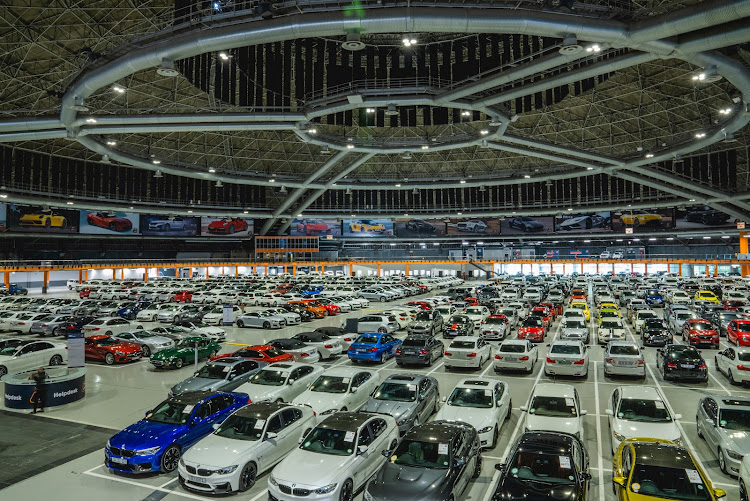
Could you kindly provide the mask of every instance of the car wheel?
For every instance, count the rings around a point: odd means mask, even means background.
[[[112,331],[109,331],[105,332],[105,335],[110,336],[112,336]]]
[[[146,345],[143,345],[142,348],[142,353],[144,357],[150,357],[151,353],[151,352],[150,348]]]
[[[748,501],[748,494],[747,489],[742,479],[740,479],[739,485],[740,497],[740,501]]]
[[[731,369],[728,370],[728,375],[729,381],[731,385],[736,385],[738,384],[736,380],[734,378]]]
[[[116,231],[116,225],[114,223],[110,223],[109,226],[108,225],[110,231]]]
[[[228,233],[230,234],[234,234],[235,233],[235,229],[233,225],[232,227],[231,224],[228,229]]]
[[[240,474],[239,479],[239,483],[238,487],[240,492],[244,492],[251,488],[255,484],[255,480],[257,475],[257,468],[254,463],[250,462],[244,466]]]
[[[351,501],[353,498],[353,483],[351,479],[347,479],[342,486],[339,497],[339,501]]]
[[[171,227],[169,224],[167,224],[164,226],[164,230],[166,231],[170,231]]]
[[[270,329],[271,326],[270,322],[266,322],[268,321],[264,322],[262,327],[265,329]]]
[[[0,377],[5,376],[8,372],[7,368],[4,366],[0,366]]]
[[[481,473],[482,465],[482,458],[481,454],[477,453],[476,458],[475,467],[471,478],[475,479],[479,477]]]
[[[182,368],[184,365],[185,361],[181,358],[179,358],[175,363],[175,367],[178,369]]]
[[[498,442],[499,432],[497,425],[494,428],[493,433],[492,444],[491,448],[497,447],[496,446]]]
[[[720,447],[718,450],[718,460],[720,469],[724,474],[728,474],[725,457],[723,452]]]
[[[387,333],[387,329],[383,327],[379,327],[377,332],[380,333]]]
[[[384,363],[386,358],[385,356],[385,352],[382,352],[379,359],[379,361],[382,365]]]
[[[380,296],[379,301],[381,302],[385,302],[385,300],[386,300],[384,296]]]
[[[162,455],[160,463],[161,467],[161,471],[165,473],[169,473],[175,470],[178,465],[180,460],[181,454],[180,448],[176,445],[173,444],[168,447]]]
[[[105,363],[108,365],[113,365],[115,362],[115,356],[111,353],[107,353],[105,356]]]
[[[177,315],[176,314],[173,318],[173,323],[176,323],[180,321],[180,317]]]
[[[54,366],[61,365],[63,361],[62,357],[59,355],[55,355],[53,356],[52,356],[49,362],[49,366]]]
[[[236,324],[238,328],[243,328],[244,326],[244,322],[242,320],[238,320],[237,319]]]
[[[48,228],[51,226],[51,220],[48,218],[47,217],[44,221],[44,225],[47,229]]]
[[[535,362],[532,362],[532,363],[529,370],[526,372],[530,373],[533,373],[534,371],[535,366]]]

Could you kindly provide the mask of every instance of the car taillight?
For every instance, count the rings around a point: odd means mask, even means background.
[[[750,371],[750,366],[738,365],[737,368],[739,370],[746,371]]]
[[[605,361],[605,362],[610,364],[614,364],[614,359],[610,358],[606,358]]]
[[[355,350],[353,346],[350,346],[348,349],[348,351],[353,351]]]
[[[472,352],[472,353],[466,355],[468,359],[469,358],[473,358],[477,356],[477,353],[476,352]]]
[[[444,356],[452,356],[452,353],[447,351],[445,351],[444,354]]]
[[[328,344],[324,346],[326,347],[324,348],[328,349],[332,349],[333,347],[333,345]]]
[[[372,352],[377,352],[377,348],[373,347],[374,348],[371,348],[367,351]]]
[[[519,357],[518,361],[527,361],[529,360],[529,356],[522,356],[524,357]]]
[[[574,361],[573,364],[575,365],[583,365],[585,363],[585,359],[581,359],[577,361]]]
[[[99,328],[95,328],[91,330],[95,331],[99,331],[101,329]]]
[[[638,366],[643,366],[645,365],[645,361],[643,360],[637,360],[635,365]]]
[[[678,364],[670,362],[668,364],[667,362],[667,367],[672,368],[676,368]]]
[[[556,361],[548,357],[546,359],[546,363],[552,364],[550,363],[556,363]]]
[[[697,368],[701,370],[706,370],[707,368],[706,364],[702,364]]]
[[[419,352],[421,355],[425,355],[428,354],[428,351],[423,349]],[[400,350],[396,350],[399,352],[400,352]]]
[[[301,357],[307,357],[310,355],[307,353],[301,353]]]
[[[503,358],[502,356],[496,355],[493,357],[498,360],[502,360]],[[527,356],[526,358],[528,358]]]
[[[396,350],[396,354],[401,354],[402,352],[400,348]]]

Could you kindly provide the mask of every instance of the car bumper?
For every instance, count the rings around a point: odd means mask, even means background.
[[[338,500],[340,497],[340,490],[343,482],[339,482],[339,484],[332,492],[325,494],[317,494],[312,490],[318,486],[303,486],[284,481],[280,482],[278,486],[268,484],[268,501],[299,501],[300,499],[317,501],[320,500]],[[291,485],[295,485],[294,489]]]
[[[504,356],[503,360],[493,359],[493,365],[495,370],[530,370],[533,364],[533,360],[521,361],[507,361]]]
[[[703,345],[714,346],[719,347],[719,336],[711,337],[701,337],[689,336],[689,344],[695,346]]]
[[[329,359],[333,357],[336,357],[342,354],[344,350],[342,346],[338,346],[330,349],[324,348],[320,348],[318,349],[320,356]]]
[[[479,357],[465,358],[446,356],[444,359],[444,365],[447,367],[474,368],[480,368],[480,362]]]
[[[604,370],[605,374],[612,375],[633,376],[637,376],[641,377],[645,376],[645,365],[629,365],[611,364],[605,362],[604,366]]]
[[[160,471],[160,459],[158,455],[143,456],[125,457],[112,454],[105,449],[105,466],[110,469],[118,472],[130,474],[142,474]]]
[[[404,364],[415,364],[422,365],[426,363],[430,358],[429,353],[424,355],[420,354],[402,354],[404,353],[396,355],[397,363]]]
[[[528,333],[518,333],[517,338],[520,340],[529,340],[533,342],[542,342],[544,337],[543,333],[534,334]]]
[[[678,379],[683,380],[704,381],[708,381],[708,375],[707,371],[698,372],[684,369],[672,369],[666,371],[666,376],[670,378]]]
[[[562,364],[555,362],[557,363],[551,364],[545,363],[545,374],[552,375],[579,376],[584,376],[587,372],[587,365]]]
[[[376,352],[360,353],[356,351],[347,351],[348,357],[350,360],[367,361],[375,362],[380,360],[381,354],[382,352]]]
[[[224,475],[212,474],[209,476],[202,476],[197,474],[191,474],[181,463],[178,467],[178,478],[181,485],[185,488],[192,491],[204,493],[219,494],[225,494],[238,491],[239,485],[239,476],[241,469],[237,468],[233,473]]]
[[[482,332],[480,336],[484,338],[486,340],[504,340],[506,336],[504,331],[484,331],[486,332]]]
[[[665,346],[673,341],[671,337],[652,337],[644,339],[644,346]]]

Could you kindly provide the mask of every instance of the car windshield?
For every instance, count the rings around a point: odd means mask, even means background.
[[[323,428],[316,428],[306,436],[299,448],[307,451],[340,456],[347,456],[352,454],[354,450],[356,432]]]
[[[228,374],[231,369],[231,367],[227,365],[211,364],[207,364],[200,369],[194,376],[197,377],[207,379],[225,379],[226,374]]]
[[[313,392],[336,393],[345,393],[348,389],[350,379],[349,377],[329,376],[321,376],[310,386],[309,390]]]
[[[713,498],[698,471],[694,469],[675,468],[664,465],[656,465],[636,463],[633,468],[629,489],[635,493],[639,493],[651,498],[692,501],[707,501]]]
[[[416,384],[410,384],[387,382],[381,384],[373,395],[376,400],[408,402],[412,402],[416,400]]]
[[[572,329],[582,329],[586,328],[586,325],[584,321],[580,320],[566,320],[563,326],[563,328]]]
[[[455,341],[452,341],[449,347],[451,348],[455,348],[474,349],[475,347],[475,342],[473,341],[453,340]]]
[[[700,354],[696,348],[690,347],[674,347],[668,354],[669,358],[676,359],[701,359]]]
[[[114,345],[119,343],[120,342],[110,337],[106,337],[108,338],[103,338],[95,341],[95,344],[99,346],[109,346]]]
[[[401,441],[396,450],[392,453],[391,460],[394,464],[419,468],[440,469],[447,469],[449,465],[449,443],[427,442],[406,439]]]
[[[499,351],[507,353],[525,353],[525,346],[521,344],[509,343],[505,343],[500,346]]]
[[[177,347],[182,348],[194,348],[196,343],[197,342],[193,339],[185,338],[187,339],[182,339],[177,343]]]
[[[263,435],[263,429],[265,424],[265,420],[260,420],[254,417],[247,417],[233,414],[224,421],[214,433],[215,435],[236,440],[257,441],[261,439]]]
[[[186,424],[195,405],[175,402],[167,400],[163,402],[148,414],[147,413],[146,421],[167,424],[182,425]]]
[[[695,322],[690,324],[690,328],[693,330],[711,330],[712,328],[711,324],[703,322]]]
[[[431,321],[432,319],[432,314],[429,312],[418,312],[415,316],[415,321]]]
[[[483,309],[479,308],[468,308],[464,311],[466,311],[466,314],[481,315],[485,314],[484,313]]]
[[[358,337],[356,341],[357,343],[370,344],[377,344],[378,342],[378,337],[374,336],[367,336],[363,335]]]
[[[542,321],[538,319],[530,318],[528,318],[523,321],[522,326],[523,327],[542,327]]]
[[[639,355],[639,350],[637,346],[631,345],[622,345],[616,344],[618,345],[612,345],[610,349],[610,355]]]
[[[476,388],[455,388],[448,399],[447,404],[452,406],[482,408],[490,408],[493,406],[492,389]]]
[[[617,418],[625,420],[643,422],[665,422],[672,421],[671,415],[665,405],[661,400],[640,399],[633,399],[628,398],[621,400],[617,414]]]
[[[730,409],[721,409],[719,416],[719,426],[728,430],[745,431],[750,431],[750,410]]]
[[[520,480],[530,480],[539,482],[559,484],[571,484],[575,482],[576,475],[573,466],[574,462],[570,456],[566,455],[541,454],[536,452],[518,452],[509,463],[508,470],[511,476]]]
[[[690,318],[694,318],[694,316],[692,313],[688,312],[680,312],[676,314],[676,319],[683,320],[689,319]]]
[[[641,320],[649,319],[654,318],[658,318],[654,312],[648,311],[644,311],[646,312],[639,312],[638,315],[638,319]]]
[[[500,324],[504,325],[506,323],[506,319],[505,318],[495,317],[490,317],[486,319],[485,324],[496,325],[496,324]]]
[[[554,354],[581,355],[581,347],[577,345],[559,344],[553,344],[550,349],[550,353]]]
[[[552,417],[569,417],[578,415],[574,403],[574,399],[569,397],[535,396],[532,401],[528,412],[537,416]]]
[[[743,324],[737,323],[737,328],[738,332],[745,333],[750,333],[750,323],[741,323]]]
[[[280,386],[284,385],[289,374],[288,372],[278,370],[266,369],[260,371],[254,375],[250,382],[254,384],[269,386]]]
[[[622,327],[620,323],[616,321],[603,321],[600,326],[600,328],[605,329],[621,329]]]

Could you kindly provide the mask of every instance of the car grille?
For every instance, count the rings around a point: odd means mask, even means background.
[[[291,494],[295,496],[302,497],[309,496],[311,492],[310,490],[306,489],[297,488],[293,488],[287,485],[280,484],[278,486],[282,493],[287,494]]]
[[[205,477],[210,476],[213,474],[212,470],[205,469],[201,468],[196,469],[196,468],[192,466],[186,465],[186,469],[188,473]]]
[[[133,450],[123,449],[115,447],[110,447],[110,452],[114,455],[116,455],[126,457],[132,457],[135,455]]]

